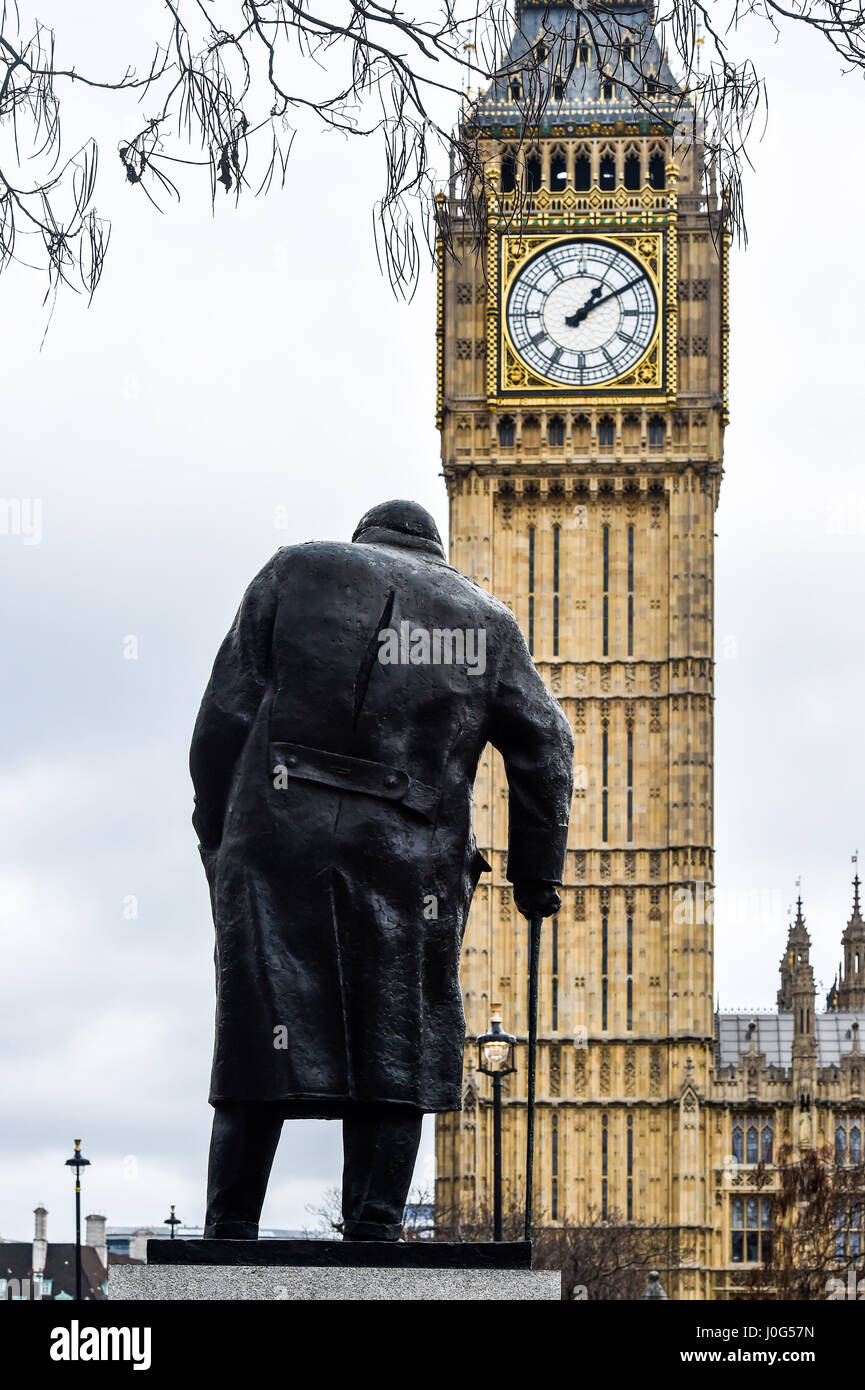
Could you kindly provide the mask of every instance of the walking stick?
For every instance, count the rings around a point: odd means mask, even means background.
[[[530,959],[528,1005],[528,1082],[527,1107],[526,1191],[524,1239],[531,1242],[531,1232],[533,1197],[533,1176],[536,1062],[538,1009],[538,982],[542,916],[538,914],[530,917]]]

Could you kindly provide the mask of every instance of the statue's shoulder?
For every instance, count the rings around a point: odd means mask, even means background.
[[[345,563],[354,548],[350,543],[337,541],[317,541],[313,540],[280,547],[265,567],[263,572],[269,571],[278,577],[294,570],[308,568],[319,568],[323,565]]]
[[[453,567],[449,567],[465,584],[469,586],[474,600],[479,603],[486,610],[490,620],[497,619],[506,627],[518,628],[518,624],[511,610],[473,577],[466,575]]]
[[[325,556],[330,554],[343,556],[357,549],[350,542],[310,540],[280,547],[272,558],[276,561],[282,559],[285,563],[300,559],[312,559],[319,555]]]

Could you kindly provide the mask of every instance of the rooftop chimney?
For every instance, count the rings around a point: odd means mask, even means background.
[[[155,1233],[152,1229],[146,1228],[139,1228],[134,1233],[130,1241],[129,1252],[130,1259],[138,1260],[146,1263],[147,1255],[147,1241],[155,1237]]]
[[[85,1244],[93,1248],[103,1266],[107,1268],[108,1261],[107,1254],[106,1223],[107,1219],[104,1215],[92,1214],[86,1217],[86,1223]]]
[[[40,1205],[34,1211],[35,1220],[32,1253],[32,1267],[34,1272],[44,1271],[47,1257],[47,1209]]]

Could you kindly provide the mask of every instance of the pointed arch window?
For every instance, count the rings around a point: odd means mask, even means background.
[[[608,153],[601,157],[599,168],[600,180],[600,188],[603,190],[611,190],[615,187],[616,177],[616,170],[615,159],[612,154]]]
[[[574,186],[576,191],[588,191],[591,187],[591,162],[587,153],[581,153],[576,156],[574,168]]]
[[[633,917],[629,916],[627,920],[627,1017],[626,1026],[628,1031],[633,1031]]]
[[[624,161],[624,180],[625,188],[632,191],[637,190],[641,187],[641,169],[640,158],[637,153],[632,151],[627,154]]]
[[[648,437],[650,445],[659,447],[664,445],[666,433],[665,420],[660,416],[652,416],[648,423]]]
[[[564,445],[565,439],[565,422],[563,418],[559,416],[553,416],[548,423],[548,442],[551,447],[560,447]]]
[[[528,587],[528,628],[527,643],[530,654],[534,653],[534,609],[535,601],[534,597],[535,581],[535,526],[528,526],[528,560],[529,564]]]
[[[633,726],[629,723],[627,731],[627,783],[626,794],[627,798],[626,819],[626,837],[629,844],[633,839],[633,781],[634,749]]]
[[[565,85],[563,79],[559,76],[555,76],[553,84],[553,98],[555,102],[559,103],[564,100],[565,92]]]
[[[551,1217],[555,1222],[558,1218],[558,1117],[554,1112],[552,1118],[551,1169]]]
[[[732,1130],[732,1140],[731,1144],[732,1152],[732,1156],[735,1162],[740,1163],[744,1163],[744,1134],[742,1118],[738,1116],[734,1118]]]
[[[834,1151],[835,1163],[841,1165],[860,1165],[863,1160],[862,1132],[863,1118],[858,1115],[844,1116],[837,1116],[834,1135]]]
[[[834,1249],[836,1257],[840,1260],[849,1259],[859,1259],[863,1250],[863,1218],[865,1214],[865,1205],[860,1200],[850,1203],[842,1203],[836,1213],[834,1224],[835,1228]]]
[[[542,166],[539,150],[530,150],[526,159],[526,185],[529,192],[536,192],[541,188]]]
[[[602,921],[601,962],[601,982],[602,1004],[601,1031],[607,1031],[608,1022],[608,919],[603,916]]]
[[[603,416],[598,423],[598,443],[600,447],[613,447],[615,438],[615,423],[611,416]]]
[[[514,79],[509,82],[508,88],[509,100],[512,102],[519,102],[522,96],[522,85],[519,79]]]
[[[588,65],[590,61],[590,53],[589,44],[584,41],[580,43],[579,50],[579,62],[583,65]]]
[[[567,162],[565,153],[560,148],[552,152],[550,163],[550,184],[552,191],[562,190],[565,186],[567,181]]]
[[[633,1220],[633,1169],[634,1151],[633,1116],[629,1115],[627,1119],[627,1220]]]
[[[634,553],[635,529],[631,524],[628,528],[628,569],[627,580],[628,584],[627,605],[627,638],[628,648],[627,652],[628,656],[633,656],[634,652]],[[632,778],[629,764],[629,786],[632,786]]]
[[[516,187],[516,163],[514,153],[508,152],[502,157],[501,166],[500,186],[503,193],[509,193],[514,191]]]
[[[649,183],[651,187],[657,190],[663,190],[666,186],[666,170],[664,156],[657,152],[650,156],[649,165]]]
[[[558,984],[559,962],[558,937],[558,917],[554,916],[552,920],[551,945],[552,966],[551,989],[551,1027],[554,1032],[558,1030]]]
[[[506,448],[513,447],[515,442],[515,422],[513,417],[505,416],[500,419],[498,426],[498,438],[500,447]]]
[[[608,729],[604,728],[602,736],[602,842],[606,843],[608,839],[608,801],[609,795],[608,782],[609,760],[609,738]],[[604,924],[604,959],[606,962],[606,918]],[[605,986],[604,999],[604,1015],[606,1018],[606,988]],[[606,971],[603,977],[606,981]]]
[[[559,656],[559,634],[560,600],[559,588],[560,584],[560,566],[561,526],[557,524],[553,528],[553,656]]]
[[[735,1162],[751,1164],[771,1164],[773,1160],[774,1122],[772,1115],[746,1115],[738,1114],[733,1116],[732,1129],[732,1154]]]
[[[612,101],[614,94],[614,85],[612,81],[607,81],[603,83],[602,90],[602,96],[605,101]]]
[[[608,525],[603,527],[602,540],[602,655],[606,657],[609,653],[609,608],[610,552],[610,529]],[[605,761],[603,784],[606,788],[606,763]],[[606,760],[606,741],[604,747]],[[602,838],[606,839],[606,832]],[[606,740],[606,732],[603,737]]]

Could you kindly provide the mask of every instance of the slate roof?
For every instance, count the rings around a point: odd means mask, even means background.
[[[571,45],[577,41],[580,12],[574,4],[539,3],[535,0],[523,0],[502,76],[498,77],[473,105],[469,117],[470,124],[484,126],[513,124],[521,109],[509,98],[509,69],[517,68],[527,55],[542,41],[550,51],[548,70],[551,84],[556,68],[565,73],[571,62],[561,57],[560,39]],[[594,52],[588,64],[576,63],[559,102],[550,96],[543,118],[555,124],[600,122],[604,126],[650,114],[634,102],[632,95],[613,80],[613,99],[604,99],[602,88],[607,77],[615,79],[615,70],[605,74],[599,67]],[[662,91],[669,85],[677,93],[681,90],[659,45],[651,20],[651,0],[612,0],[606,8],[633,36],[635,62],[625,63],[625,75],[631,81],[653,75],[663,89],[652,98],[651,118],[675,120],[680,111],[679,97]],[[613,61],[621,61],[618,55],[612,55]]]
[[[48,1242],[44,1277],[53,1281],[51,1300],[61,1296],[75,1298],[75,1243],[56,1243]],[[23,1281],[32,1279],[33,1242],[4,1242],[0,1247],[0,1279]],[[84,1300],[101,1301],[105,1298],[101,1286],[108,1276],[93,1247],[83,1245],[82,1250],[82,1294]]]
[[[749,1050],[749,1026],[752,1021],[756,1023],[755,1042],[756,1051],[765,1054],[767,1065],[790,1067],[792,1063],[793,1017],[791,1013],[720,1013],[716,1015],[716,1053],[719,1066],[740,1065],[740,1054]],[[840,1064],[841,1055],[852,1051],[853,1036],[852,1025],[858,1015],[851,1012],[818,1013],[815,1018],[818,1050],[818,1067]]]

